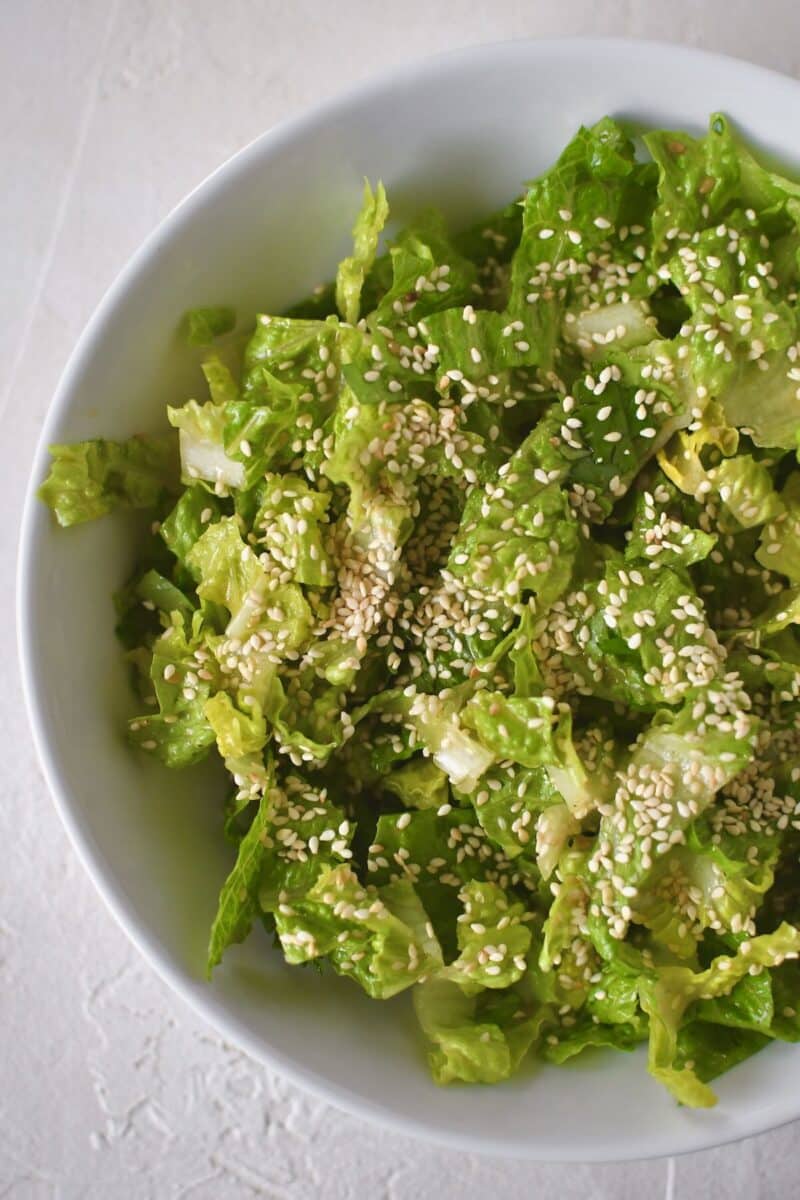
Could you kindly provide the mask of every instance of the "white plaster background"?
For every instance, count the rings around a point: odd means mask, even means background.
[[[197,1020],[140,959],[110,918],[67,844],[38,770],[23,714],[15,664],[12,575],[21,496],[35,439],[67,354],[102,292],[146,234],[209,171],[265,128],[396,62],[457,45],[522,36],[577,33],[622,34],[679,41],[741,55],[793,74],[800,74],[800,5],[788,0],[396,0],[0,0],[0,556],[0,629],[4,670],[0,713],[0,1199],[211,1200],[257,1196],[280,1200],[467,1200],[488,1195],[503,1200],[651,1200],[789,1199],[800,1193],[797,1125],[718,1151],[669,1162],[596,1167],[536,1166],[489,1160],[411,1142],[337,1113],[244,1056]]]

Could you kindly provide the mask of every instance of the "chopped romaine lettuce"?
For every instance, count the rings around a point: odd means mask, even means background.
[[[455,235],[433,211],[392,235],[386,191],[366,183],[349,254],[334,279],[283,316],[259,314],[244,346],[233,337],[201,361],[208,395],[176,401],[166,414],[178,436],[57,445],[41,495],[65,526],[120,508],[151,509],[134,568],[114,600],[137,700],[130,741],[171,768],[218,756],[233,782],[220,804],[220,831],[238,849],[211,932],[208,967],[263,922],[288,963],[327,965],[377,1000],[411,989],[436,1082],[500,1083],[530,1055],[558,1065],[593,1046],[627,1050],[648,1040],[650,1071],[684,1105],[711,1104],[711,1079],[773,1040],[800,1041],[800,435],[800,186],[760,165],[718,113],[704,137],[659,130],[643,138],[648,158],[613,118],[579,130],[554,166],[505,208]],[[188,341],[204,345],[235,327],[233,310],[202,308],[183,319]]]
[[[53,462],[48,476],[39,489],[39,497],[51,507],[62,526],[70,526],[102,516],[118,508],[148,509],[156,507],[174,481],[175,450],[167,439],[140,436],[121,442],[100,439],[68,445],[56,445],[49,447]]]
[[[365,278],[374,261],[379,237],[389,215],[388,205],[383,184],[379,182],[374,194],[369,182],[365,180],[362,209],[353,229],[354,245],[354,254],[339,265],[336,282],[336,300],[342,318],[352,324],[358,322],[361,293]]]
[[[182,322],[182,330],[187,341],[193,345],[206,345],[218,337],[231,331],[236,323],[236,314],[233,308],[226,306],[213,306],[193,309],[185,313]]]

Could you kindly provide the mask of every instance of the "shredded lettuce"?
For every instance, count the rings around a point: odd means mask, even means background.
[[[182,331],[188,343],[192,345],[205,345],[211,343],[217,338],[229,332],[236,326],[236,314],[233,308],[226,306],[212,306],[192,309],[185,313],[182,322]]]
[[[135,749],[174,769],[217,757],[231,779],[220,805],[220,829],[236,856],[221,892],[208,950],[209,971],[260,923],[289,964],[337,973],[378,1001],[410,991],[436,1083],[501,1083],[531,1058],[561,1064],[590,1048],[626,1051],[648,1042],[650,1074],[685,1106],[713,1104],[712,1080],[773,1040],[800,1041],[800,328],[800,186],[759,163],[718,113],[704,136],[653,130],[639,144],[611,117],[578,131],[554,165],[505,208],[455,234],[430,210],[395,234],[383,185],[365,182],[350,253],[331,281],[284,315],[259,314],[245,340],[199,352],[205,391],[167,408],[172,436],[58,445],[40,494],[65,526],[123,508],[148,510],[135,568],[113,599],[138,707],[127,728]],[[205,346],[236,327],[230,308],[193,309],[182,322],[188,342]]]
[[[141,509],[155,509],[174,483],[174,448],[167,439],[139,436],[122,443],[101,439],[67,445],[56,445],[49,447],[53,461],[47,478],[39,488],[39,497],[52,508],[60,525],[67,527],[100,517],[118,508]]]
[[[354,325],[358,321],[361,293],[365,278],[374,263],[378,240],[389,214],[388,204],[383,184],[379,182],[374,194],[369,182],[365,179],[362,209],[353,229],[354,245],[354,254],[341,262],[337,273],[336,286],[337,305],[343,319]]]

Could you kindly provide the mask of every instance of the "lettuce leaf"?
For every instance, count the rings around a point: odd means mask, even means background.
[[[362,207],[353,230],[354,254],[341,262],[337,271],[336,286],[336,302],[343,319],[352,324],[356,323],[359,316],[360,298],[365,278],[374,261],[380,234],[388,218],[389,210],[385,190],[380,180],[374,193],[365,179]]]
[[[539,1037],[547,1015],[545,1010],[530,1013],[512,992],[507,994],[510,1002],[494,1008],[481,1004],[479,999],[466,995],[458,985],[440,976],[429,980],[414,990],[415,1009],[421,1027],[430,1043],[429,1064],[435,1083],[442,1085],[457,1081],[473,1083],[495,1083],[510,1078]]]
[[[226,306],[213,306],[191,309],[185,313],[181,323],[182,334],[190,345],[206,345],[232,330],[236,323],[236,314],[233,308]]]
[[[530,1054],[559,1065],[595,1046],[627,1051],[648,1039],[651,1072],[683,1104],[711,1104],[710,1079],[773,1040],[800,1041],[797,855],[800,843],[800,186],[757,160],[718,113],[704,136],[654,130],[641,146],[611,117],[578,130],[557,161],[507,206],[454,234],[434,210],[392,229],[385,189],[366,183],[349,253],[335,276],[283,315],[259,314],[251,330],[191,357],[206,383],[196,398],[170,396],[171,437],[58,445],[42,495],[64,525],[121,508],[152,509],[113,605],[140,714],[128,724],[132,744],[172,768],[219,756],[231,781],[220,802],[220,829],[237,854],[212,929],[209,970],[260,921],[288,962],[344,975],[376,1000],[411,989],[437,1083],[508,1080]],[[194,309],[182,322],[188,341],[204,346],[236,328],[232,309]]]
[[[59,524],[66,527],[97,518],[118,509],[144,509],[157,507],[175,481],[174,452],[171,443],[165,439],[145,437],[141,435],[122,442],[99,439],[68,445],[54,445],[49,448],[53,461],[47,478],[40,486],[37,494],[53,511]]]
[[[800,932],[791,925],[783,924],[774,932],[749,939],[741,944],[736,954],[718,956],[705,971],[695,972],[685,967],[663,967],[657,971],[654,979],[644,979],[640,984],[641,1002],[650,1019],[649,1068],[652,1075],[660,1082],[681,1102],[693,1107],[709,1107],[717,1103],[714,1094],[685,1061],[682,1067],[676,1066],[678,1029],[684,1013],[695,1001],[709,1001],[729,994],[737,983],[753,968],[773,968],[781,965],[787,958],[796,959],[800,950]]]

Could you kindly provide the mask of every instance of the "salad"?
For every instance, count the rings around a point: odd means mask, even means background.
[[[208,968],[262,924],[290,963],[345,975],[377,1001],[410,991],[435,1080],[498,1083],[533,1058],[559,1064],[591,1047],[649,1046],[649,1071],[684,1105],[714,1104],[708,1081],[773,1040],[800,1041],[800,471],[800,187],[761,165],[718,114],[702,138],[664,130],[645,134],[643,154],[614,119],[578,131],[554,166],[502,210],[456,236],[430,211],[379,247],[390,214],[384,187],[366,184],[352,251],[330,283],[283,316],[261,315],[245,338],[229,308],[202,308],[185,315],[184,333],[201,358],[208,393],[167,410],[173,435],[52,446],[52,469],[39,494],[66,527],[123,507],[149,509],[152,530],[137,570],[115,598],[119,634],[130,664],[140,712],[128,723],[132,745],[177,770],[218,754],[231,777],[220,820],[233,862],[210,935]]]

